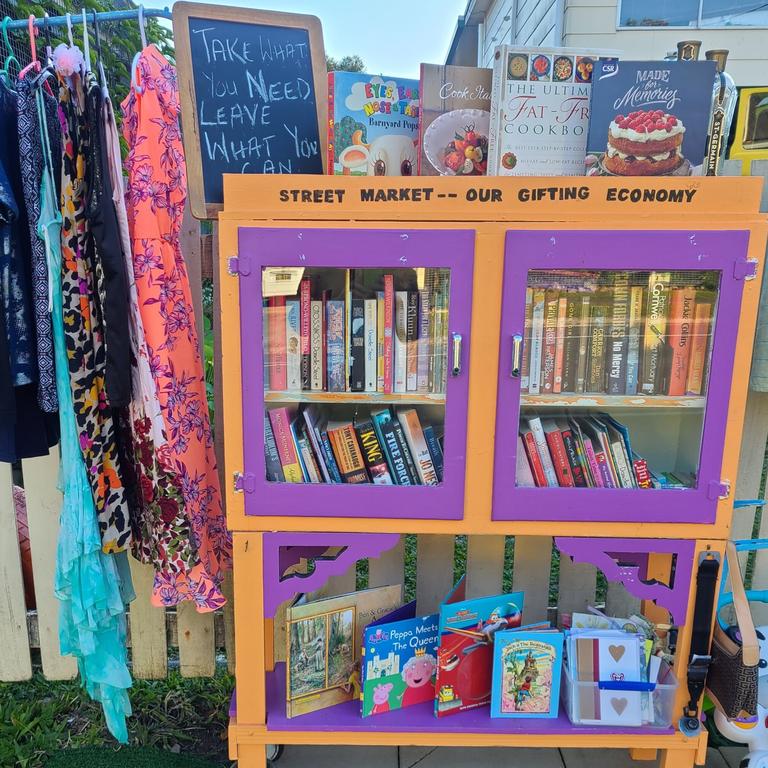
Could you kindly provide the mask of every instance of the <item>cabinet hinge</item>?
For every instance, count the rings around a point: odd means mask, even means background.
[[[734,278],[738,280],[753,280],[757,275],[758,262],[753,259],[739,259],[734,262]]]
[[[239,275],[242,276],[246,276],[250,274],[251,270],[250,257],[246,254],[241,254],[243,255],[229,257],[227,265],[228,267],[228,273],[233,276]]]
[[[725,499],[729,497],[730,493],[730,481],[726,480],[717,480],[713,481],[710,481],[708,486],[707,497],[712,500]]]
[[[255,476],[251,473],[247,473],[235,472],[233,476],[234,484],[234,491],[237,493],[252,493],[255,489]]]

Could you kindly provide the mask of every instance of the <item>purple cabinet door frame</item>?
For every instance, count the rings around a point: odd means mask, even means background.
[[[470,333],[475,231],[467,230],[286,229],[240,227],[239,236],[242,377],[245,469],[252,491],[246,494],[245,507],[246,515],[291,515],[303,517],[357,517],[418,519],[459,519],[463,518],[468,395]],[[461,373],[455,377],[448,371],[445,416],[444,477],[440,486],[401,486],[275,483],[266,481],[263,430],[264,413],[261,273],[265,266],[291,266],[339,268],[447,268],[451,270],[449,305],[449,358],[452,353],[451,334],[461,334]]]
[[[750,273],[747,257],[748,231],[570,231],[509,231],[506,237],[496,434],[509,436],[496,442],[494,475],[493,518],[497,520],[543,520],[566,521],[711,523],[715,520],[734,357],[739,322],[744,276]],[[529,270],[559,269],[671,271],[678,270],[719,270],[720,283],[706,399],[697,488],[682,490],[563,488],[531,488],[515,486],[517,435],[520,406],[520,378],[510,377],[513,333],[524,335],[525,295]]]

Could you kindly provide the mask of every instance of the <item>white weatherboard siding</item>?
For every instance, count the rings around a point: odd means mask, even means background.
[[[486,14],[479,55],[479,66],[492,67],[495,47],[504,44],[514,44],[522,46],[552,46],[558,44],[557,36],[561,27],[559,16],[562,0],[500,0],[496,0],[490,6]]]
[[[665,28],[616,29],[617,15],[617,0],[565,0],[565,10],[563,44],[568,47],[613,49],[621,52],[621,57],[628,60],[647,59],[662,59],[667,52],[676,51],[676,43],[681,40],[694,39],[702,41],[701,57],[707,49],[725,48],[729,50],[728,70],[738,86],[763,85],[768,82],[768,31],[764,28],[732,27],[728,29]],[[549,5],[551,0],[537,0],[541,6]]]

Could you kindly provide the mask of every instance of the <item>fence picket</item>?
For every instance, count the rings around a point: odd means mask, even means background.
[[[454,551],[455,541],[453,536],[426,534],[417,536],[417,583],[416,587],[417,605],[417,614],[422,615],[436,612],[439,605],[453,586]]]
[[[517,536],[514,542],[514,555],[512,585],[513,590],[525,592],[524,617],[526,624],[546,620],[549,603],[549,587],[551,566],[552,538],[547,536]]]
[[[176,606],[180,671],[183,677],[208,677],[213,675],[215,671],[215,648],[214,619],[212,613],[198,613],[193,603],[187,601]]]
[[[391,549],[386,551],[378,558],[369,558],[369,587],[376,587],[404,583],[404,573],[405,537],[401,536],[397,545]]]
[[[136,596],[129,609],[131,644],[132,669],[135,677],[141,679],[161,679],[167,675],[167,656],[166,611],[151,605],[150,600],[153,582],[153,566],[140,563],[131,557],[129,558],[132,578]]]
[[[48,456],[24,460],[22,464],[31,549],[38,621],[39,642],[43,672],[48,680],[72,679],[77,673],[77,663],[73,657],[63,657],[59,652],[59,603],[54,594],[54,585],[59,519],[62,497],[56,486],[59,466],[58,448],[54,446]]]
[[[505,536],[472,535],[468,537],[466,565],[467,581],[467,597],[471,598],[502,593],[503,574],[505,551]]]
[[[569,556],[561,554],[559,565],[559,593],[558,608],[559,614],[585,611],[587,607],[595,603],[597,570],[592,564],[574,563]]]
[[[12,491],[11,464],[0,463],[0,649],[0,681],[18,681],[29,679],[32,673],[26,615],[26,609],[14,505]]]
[[[222,590],[227,600],[227,603],[223,610],[224,626],[224,639],[227,662],[227,667],[230,674],[234,674],[235,670],[235,644],[234,621],[234,586],[232,573],[228,572],[225,576],[223,583]]]

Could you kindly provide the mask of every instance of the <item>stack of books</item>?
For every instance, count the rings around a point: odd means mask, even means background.
[[[708,272],[617,272],[602,276],[595,273],[557,271],[545,273],[533,272],[526,293],[526,338],[521,383],[522,391],[529,394],[594,393],[613,395],[636,395],[699,396],[705,394],[710,341],[715,309],[714,281]]]
[[[695,488],[695,478],[687,473],[673,472],[654,473],[649,470],[647,462],[632,449],[629,428],[606,413],[592,414],[586,412],[580,416],[564,415],[544,417],[529,415],[521,417],[517,446],[517,485],[527,487],[646,488]]]
[[[435,427],[422,422],[415,408],[371,410],[370,414],[352,421],[329,420],[328,415],[313,404],[294,412],[285,407],[270,409],[265,416],[265,448],[267,480],[274,482],[309,483],[363,483],[383,485],[436,485],[443,481],[443,436],[437,434]]]
[[[428,268],[421,288],[417,288],[413,270],[400,270],[411,278],[407,280],[398,275],[370,270],[326,270],[326,284],[336,271],[344,274],[344,290],[324,289],[318,278],[301,280],[298,298],[275,296],[265,300],[264,319],[265,390],[288,391],[443,394],[446,388],[449,284],[449,270]],[[401,283],[415,289],[399,290]]]

